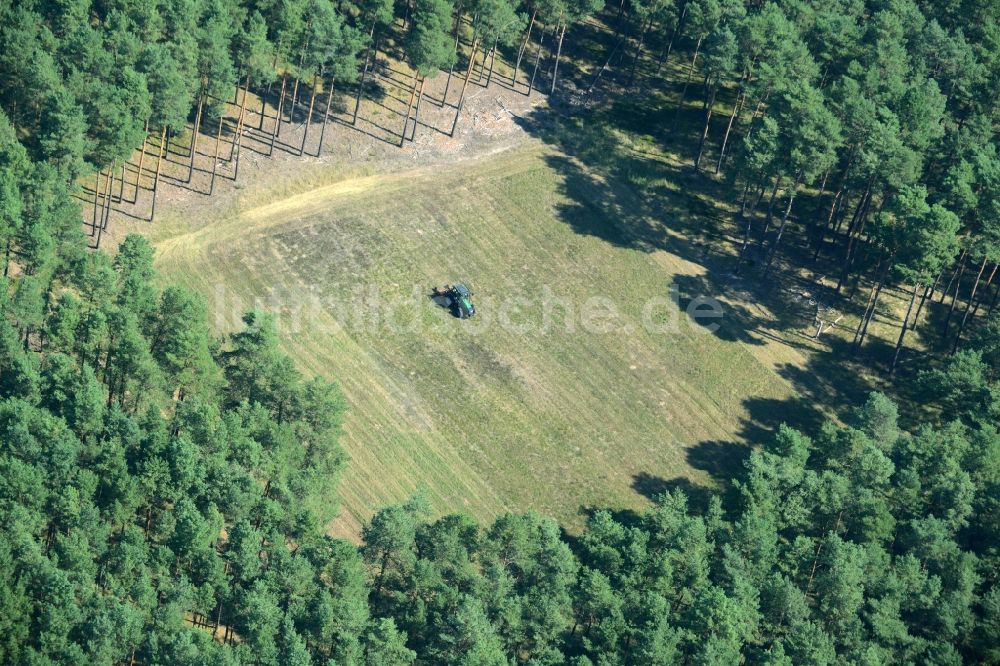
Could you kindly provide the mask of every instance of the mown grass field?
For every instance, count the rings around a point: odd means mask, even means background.
[[[163,219],[151,231],[159,269],[168,282],[185,284],[206,293],[214,326],[224,333],[257,298],[264,308],[278,312],[283,341],[304,372],[333,378],[341,385],[349,404],[342,441],[351,459],[341,487],[343,507],[333,531],[350,535],[376,508],[405,497],[423,484],[436,511],[462,510],[484,518],[508,509],[533,509],[578,527],[588,506],[641,507],[655,493],[674,484],[711,483],[710,472],[724,467],[747,427],[746,400],[779,401],[792,396],[792,386],[775,370],[803,363],[807,352],[768,339],[731,334],[738,323],[725,317],[721,333],[709,333],[680,314],[675,331],[655,332],[641,325],[643,308],[650,297],[667,298],[669,284],[704,285],[704,267],[667,250],[614,242],[617,213],[606,205],[603,180],[567,177],[567,157],[532,139],[522,147],[460,163],[396,173],[350,177],[266,204],[224,211],[214,220]],[[475,290],[479,316],[470,322],[454,319],[427,296],[432,285],[464,280]],[[619,313],[606,333],[584,329],[581,309],[590,297],[608,297]],[[547,329],[542,326],[543,295],[559,300]],[[576,310],[574,330],[567,329],[566,307]],[[396,326],[385,320],[385,306],[395,307]],[[663,325],[667,310],[658,306],[653,320]],[[502,304],[513,296],[523,299],[517,309]],[[501,310],[509,314],[507,327],[499,321]]]

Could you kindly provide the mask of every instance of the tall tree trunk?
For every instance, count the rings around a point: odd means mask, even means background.
[[[413,80],[413,84],[411,88],[411,94],[408,105],[400,140],[399,147],[402,148],[405,142],[410,118],[410,114],[412,110],[417,88],[417,79],[421,77],[417,73]]]
[[[630,90],[633,83],[638,62],[641,56],[644,43],[645,36],[652,22],[651,18],[644,22],[637,45],[625,87],[626,91]]]
[[[279,130],[282,117],[283,101],[285,96],[286,82],[286,75],[283,74],[275,123],[272,129],[270,140],[268,156],[272,155],[276,137]]]
[[[517,85],[517,78],[522,60],[523,55],[529,42],[537,14],[537,9],[532,11],[528,26],[523,40],[518,52],[515,63],[515,67],[512,76],[512,86],[516,91]]]
[[[217,637],[218,630],[221,623],[222,612],[223,608],[223,604],[220,600],[218,610],[215,623],[213,627],[212,636],[214,641]]]
[[[90,236],[93,237],[95,234],[97,229],[98,211],[98,205],[101,189],[101,177],[103,173],[103,169],[101,169],[97,172],[95,180],[94,196],[92,216]]]
[[[161,134],[161,139],[157,157],[157,161],[154,178],[153,189],[152,205],[151,209],[150,222],[154,221],[158,189],[158,185],[161,168],[161,164],[166,140],[167,130],[166,126],[163,126]]]
[[[614,35],[616,38],[621,31],[623,23],[623,18],[625,10],[625,0],[620,0],[619,7],[616,15],[615,22],[615,26]]]
[[[760,243],[761,247],[766,242],[766,238],[769,231],[771,222],[773,218],[773,214],[774,204],[776,203],[783,179],[784,178],[780,176],[776,178],[770,197],[765,217],[765,223],[761,234]]]
[[[886,277],[893,264],[893,257],[890,257],[885,263],[882,273],[876,278],[877,282],[873,285],[873,289],[870,296],[870,306],[866,308],[861,321],[855,335],[854,345],[852,353],[856,353],[860,351],[867,333],[868,327],[875,314],[877,309],[877,305]]]
[[[739,275],[746,252],[749,246],[749,241],[752,230],[753,216],[744,214],[745,226],[740,250],[738,254],[736,269],[734,270],[734,274]]]
[[[237,124],[236,133],[233,142],[233,146],[230,158],[232,160],[232,153],[235,152],[235,164],[233,178],[234,182],[237,181],[241,156],[242,141],[245,129],[245,112],[248,93],[251,83],[251,77],[248,75],[245,88]]]
[[[149,119],[145,120],[144,132],[144,136],[140,154],[140,159],[138,163],[137,173],[135,187],[135,192],[132,201],[128,202],[133,204],[137,203],[138,196],[141,183],[143,165],[146,152],[146,146],[148,141]]]
[[[654,76],[658,77],[663,67],[669,59],[677,35],[681,26],[684,22],[689,5],[685,2],[680,16],[673,29],[667,46],[658,63],[657,69]]]
[[[243,63],[239,63],[237,70],[237,75],[235,79],[236,83],[234,90],[234,96],[230,104],[234,105],[238,104],[239,86],[238,82],[242,79]]]
[[[229,146],[228,155],[225,161],[228,162],[233,161],[236,143],[236,137],[234,133],[232,140],[228,142]],[[239,109],[243,107],[240,103],[239,93],[241,88],[237,80],[237,95],[235,104],[240,105]],[[243,104],[247,103],[245,98],[248,91],[248,85],[247,88],[243,88],[244,96]]]
[[[332,101],[332,97],[335,83],[335,77],[331,77],[327,99],[326,107],[324,113],[319,144],[316,155],[318,158],[322,151],[325,135],[325,131],[327,124]]]
[[[214,192],[214,185],[216,178],[220,144],[224,118],[225,113],[220,113],[212,167],[212,171],[210,183],[209,195],[211,196]],[[239,91],[239,86],[237,86],[237,96]]]
[[[291,102],[288,111],[288,124],[292,124],[294,121],[294,115],[297,103],[297,97],[300,85],[300,81],[296,76]],[[279,137],[280,135],[280,127],[279,129]]]
[[[840,234],[845,218],[846,212],[849,207],[850,189],[845,187],[840,203],[838,204],[834,218],[832,236],[834,242]],[[853,221],[854,217],[852,217],[852,221],[848,226],[849,230],[853,225]],[[856,217],[857,211],[854,212]]]
[[[585,99],[588,99],[593,90],[596,86],[605,72],[609,69],[611,61],[618,52],[625,40],[625,36],[624,35],[618,39],[618,40],[610,51],[608,56],[603,65],[598,70],[587,89]]]
[[[753,183],[752,177],[747,177],[741,197],[740,208],[740,215],[744,217],[746,216],[747,209],[747,205],[750,189]]]
[[[454,40],[453,53],[456,54],[456,61],[460,43],[460,30],[462,22],[462,14],[459,12],[456,17],[454,24],[453,35]],[[446,85],[442,97],[440,106],[443,108],[447,102],[447,99],[450,88],[450,84],[453,76],[455,62],[453,61],[449,68],[446,81]]]
[[[971,311],[982,276],[989,258],[985,256],[978,272],[960,324],[959,329],[955,337],[951,352],[953,354],[957,351],[964,329],[968,321],[970,312]]]
[[[553,70],[552,83],[550,95],[554,95],[556,88],[558,77],[558,68],[561,56],[561,50],[567,26],[564,24],[560,32],[554,66]]]
[[[449,136],[453,137],[457,126],[460,114],[463,108],[466,90],[469,82],[479,43],[478,39],[474,39],[465,77],[457,106],[452,128]]]
[[[918,322],[925,303],[928,299],[932,297],[943,274],[939,273],[938,276],[933,283],[926,288],[919,302],[913,321],[913,328],[915,328],[917,323]]]
[[[363,88],[369,67],[371,52],[374,50],[377,56],[377,43],[374,43],[374,34],[377,22],[376,20],[373,20],[369,35],[369,43],[365,53],[365,59],[361,77],[358,86],[352,120],[352,127],[356,124],[360,103],[363,92]]]
[[[801,182],[801,172],[796,177],[790,192],[787,206],[779,226],[777,234],[775,239],[771,246],[761,279],[763,281],[768,275],[775,257],[785,228],[791,212],[793,203],[797,193],[798,188]]]
[[[299,156],[303,155],[311,123],[317,87],[318,75],[314,75],[312,83],[312,88],[310,97],[310,101],[306,118],[303,136],[299,152]]]
[[[114,173],[117,160],[114,158],[108,172],[109,178],[105,199],[101,225],[100,229],[107,231],[109,217],[113,201],[113,191],[115,179]]]
[[[407,0],[404,14],[402,26],[407,35],[412,29],[412,22],[410,21],[410,17],[412,6],[412,0]]]
[[[300,85],[300,79],[296,76],[290,105],[288,109],[288,118],[287,123],[292,124],[294,120],[294,115],[297,103],[297,97]],[[307,39],[303,48],[300,54],[300,59],[298,67],[298,71],[301,71],[304,64],[306,51],[308,48],[309,40]],[[280,136],[281,124],[279,121],[278,130],[278,136]],[[307,24],[307,29],[310,24]]]
[[[852,350],[852,354],[855,349],[866,320],[868,317],[871,306],[878,284],[878,278],[881,274],[882,261],[881,257],[873,272],[873,274],[871,286],[861,318],[860,318],[851,344]]]
[[[744,192],[740,215],[745,221],[744,232],[740,249],[737,259],[737,265],[734,273],[738,275],[741,269],[745,254],[749,246],[754,215],[761,198],[765,186],[762,182],[759,187],[759,192],[749,211],[746,208],[747,196],[754,181],[763,179],[763,169],[752,179],[748,179]]]
[[[867,216],[867,211],[871,198],[871,180],[867,189],[860,200],[850,224],[847,230],[847,234],[845,256],[842,265],[842,270],[835,290],[839,294],[843,285],[846,281],[849,273],[854,246],[855,232],[856,228],[863,225],[863,219]]]
[[[826,188],[827,188],[828,179],[830,172],[830,168],[827,168],[821,180],[821,186],[819,194],[818,193],[817,198],[821,200],[822,198],[827,192]]]
[[[713,113],[713,109],[718,89],[718,85],[714,85],[712,89],[710,98],[707,105],[705,122],[701,136],[694,165],[696,170],[700,170],[700,164],[710,127],[710,124]]]
[[[954,280],[954,289],[948,314],[942,328],[942,335],[946,337],[949,329],[950,322],[957,304],[957,299],[966,265],[966,260],[968,257],[968,253],[964,251],[959,267],[957,276]]]
[[[721,170],[726,153],[729,139],[734,122],[742,107],[746,97],[745,93],[742,86],[737,94],[737,98],[734,103],[733,110],[730,115],[727,125],[723,140],[720,147],[720,153],[715,170],[715,174],[719,174]]]
[[[273,79],[269,81],[265,90],[261,97],[261,106],[260,117],[257,130],[263,132],[264,122],[266,115],[266,104],[273,86]],[[271,69],[276,70],[280,55],[280,43],[275,51]]]
[[[121,176],[119,182],[119,189],[117,199],[116,197],[118,203],[121,204],[125,202],[124,197],[124,189],[126,177],[126,167],[129,161],[126,157],[122,164],[121,171]]]
[[[946,297],[948,292],[950,292],[955,279],[964,263],[967,255],[967,250],[963,248],[962,252],[960,254],[959,261],[955,264],[955,268],[952,272],[951,276],[946,286],[942,291],[940,296],[939,303],[942,304]]]
[[[908,329],[910,314],[914,304],[919,284],[914,284],[907,310],[903,320],[901,330],[896,345],[893,358],[890,369],[890,375],[894,374],[899,360],[901,351],[903,347],[905,336]]]
[[[817,236],[816,248],[812,259],[815,264],[817,260],[825,241],[825,236],[827,231],[831,226],[835,213],[842,204],[842,198],[845,194],[847,175],[853,157],[849,156],[847,165],[841,175],[840,184],[831,204],[825,225]],[[852,148],[852,156],[854,152]]]
[[[835,193],[825,224],[817,231],[814,251],[811,262],[815,263],[826,242],[826,234],[829,229],[841,199],[843,188]]]
[[[529,81],[529,88],[526,94],[529,98],[534,88],[533,87],[536,77],[541,57],[546,30],[543,30],[540,36],[531,78]]]
[[[862,216],[858,222],[858,228],[851,241],[853,247],[848,254],[848,259],[845,264],[843,271],[845,281],[853,270],[857,258],[862,249],[870,249],[868,245],[862,246],[862,240],[869,215],[872,197],[870,197],[868,206],[866,207]],[[860,279],[860,275],[856,275],[851,293],[852,297],[857,290]],[[884,198],[875,214],[877,216],[881,210]]]
[[[410,141],[414,141],[419,120],[419,112],[421,105],[421,101],[424,96],[424,92],[426,81],[426,77],[421,77],[421,82],[416,101],[416,106],[414,112],[414,123],[410,138]]]
[[[113,159],[112,164],[109,168],[101,214],[97,229],[97,233],[95,243],[95,249],[99,249],[101,243],[103,232],[107,228],[107,224],[111,205],[111,199],[114,177],[114,166],[115,162]]]
[[[988,293],[990,288],[993,284],[994,278],[1000,268],[1000,263],[995,264],[984,285],[980,297],[976,299],[970,316],[973,318],[977,315],[979,309]]]
[[[765,192],[766,188],[766,182],[762,181],[759,186],[755,197],[750,209],[750,214],[753,215],[759,206]],[[763,171],[760,175],[761,178],[763,178]]]
[[[195,119],[192,131],[192,140],[190,145],[189,168],[185,183],[190,183],[193,175],[193,169],[197,147],[197,143],[200,130],[201,120],[204,103],[205,94],[203,90],[200,95]]]
[[[492,75],[494,70],[498,41],[498,37],[495,41],[492,51],[488,76],[487,75],[486,88],[488,89],[491,83]]]
[[[481,86],[486,70],[486,63],[493,51],[493,48],[495,48],[496,40],[494,46],[488,51],[484,52],[482,63],[479,69],[476,84]]]
[[[768,87],[758,101],[749,119],[747,132],[743,141],[749,142],[752,137],[757,125],[756,120],[764,115],[761,112],[770,94],[770,87]]]
[[[884,286],[884,279],[881,279],[878,284],[873,301],[871,311],[866,320],[857,345],[857,351],[860,351],[865,340],[870,323],[876,314],[878,301],[882,290]]]
[[[675,128],[679,119],[682,108],[686,99],[686,96],[693,73],[695,69],[703,37],[699,37],[696,44],[690,67],[685,80],[685,84],[682,90],[682,94],[678,102],[674,119],[672,124],[671,131]]]
[[[261,95],[261,109],[259,113],[259,117],[257,129],[258,131],[263,132],[264,123],[266,116],[266,106],[269,95],[273,85],[273,81],[268,83],[266,88]]]

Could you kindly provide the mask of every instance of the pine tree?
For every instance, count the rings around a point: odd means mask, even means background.
[[[410,66],[416,71],[399,144],[401,148],[407,139],[414,140],[419,122],[419,110],[427,77],[432,76],[442,68],[452,66],[455,58],[455,53],[452,48],[449,30],[453,6],[446,0],[418,0],[415,5],[412,21],[412,28],[409,33],[405,45],[406,56]],[[406,137],[415,95],[417,103],[412,134]],[[418,79],[420,85],[419,96],[417,92]]]
[[[779,123],[782,127],[782,145],[779,150],[784,155],[783,166],[792,183],[788,196],[788,202],[766,259],[761,279],[766,278],[773,262],[800,186],[811,183],[833,164],[841,140],[840,127],[836,119],[825,105],[821,93],[810,86],[803,86],[792,90],[782,96],[780,113],[787,114]]]
[[[516,12],[516,6],[507,0],[480,0],[471,7],[474,14],[472,46],[450,134],[454,136],[460,115],[464,107],[466,92],[475,64],[480,45],[491,44],[495,50],[497,44],[511,45],[523,28],[526,17]],[[481,70],[485,69],[487,54],[484,49]]]

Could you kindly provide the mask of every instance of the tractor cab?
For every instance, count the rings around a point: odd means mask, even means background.
[[[472,292],[463,284],[460,283],[453,286],[450,294],[452,298],[451,308],[455,315],[462,319],[472,317],[475,313],[475,308],[471,300]]]
[[[436,287],[433,292],[432,297],[440,305],[449,309],[453,315],[461,319],[469,318],[475,315],[475,307],[471,300],[472,293],[466,285],[460,283],[453,285],[447,285],[444,287]]]

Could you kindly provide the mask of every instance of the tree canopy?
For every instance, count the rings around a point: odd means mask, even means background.
[[[479,50],[496,54],[540,21],[535,71],[548,33],[554,94],[566,31],[604,8],[599,0],[539,0],[523,6],[504,0],[333,3],[329,0],[36,1],[0,6],[0,376],[0,662],[35,664],[364,664],[983,663],[1000,662],[1000,319],[993,310],[1000,294],[1000,166],[995,135],[1000,87],[1000,13],[994,3],[972,1],[622,2],[618,15],[633,15],[634,73],[648,32],[661,33],[664,60],[679,41],[671,97],[648,84],[656,124],[686,115],[689,89],[702,92],[694,167],[711,155],[721,191],[730,188],[742,241],[734,273],[746,268],[758,248],[761,282],[797,257],[787,238],[799,229],[814,260],[824,251],[837,257],[839,295],[866,279],[869,293],[851,348],[860,351],[884,290],[898,283],[908,303],[889,370],[893,371],[924,303],[939,290],[945,343],[932,364],[914,371],[899,404],[876,392],[853,410],[802,432],[784,425],[749,445],[746,462],[720,489],[683,492],[667,482],[644,513],[593,508],[582,531],[572,535],[544,515],[507,513],[483,524],[464,514],[436,515],[419,492],[402,504],[378,508],[354,544],[325,531],[337,511],[337,482],[349,464],[338,442],[346,403],[335,382],[308,376],[282,351],[274,318],[266,312],[245,312],[240,329],[220,338],[211,333],[202,296],[158,281],[149,240],[130,234],[113,255],[86,250],[78,198],[81,177],[122,164],[153,133],[197,132],[204,109],[216,119],[236,87],[268,93],[274,80],[291,78],[311,86],[310,119],[318,87],[355,79],[361,48],[377,51],[377,28],[412,68],[410,106],[426,78],[454,65],[467,22],[472,35],[467,85]],[[716,105],[724,98],[728,118],[721,142],[711,136]],[[902,425],[899,408],[917,416]]]

